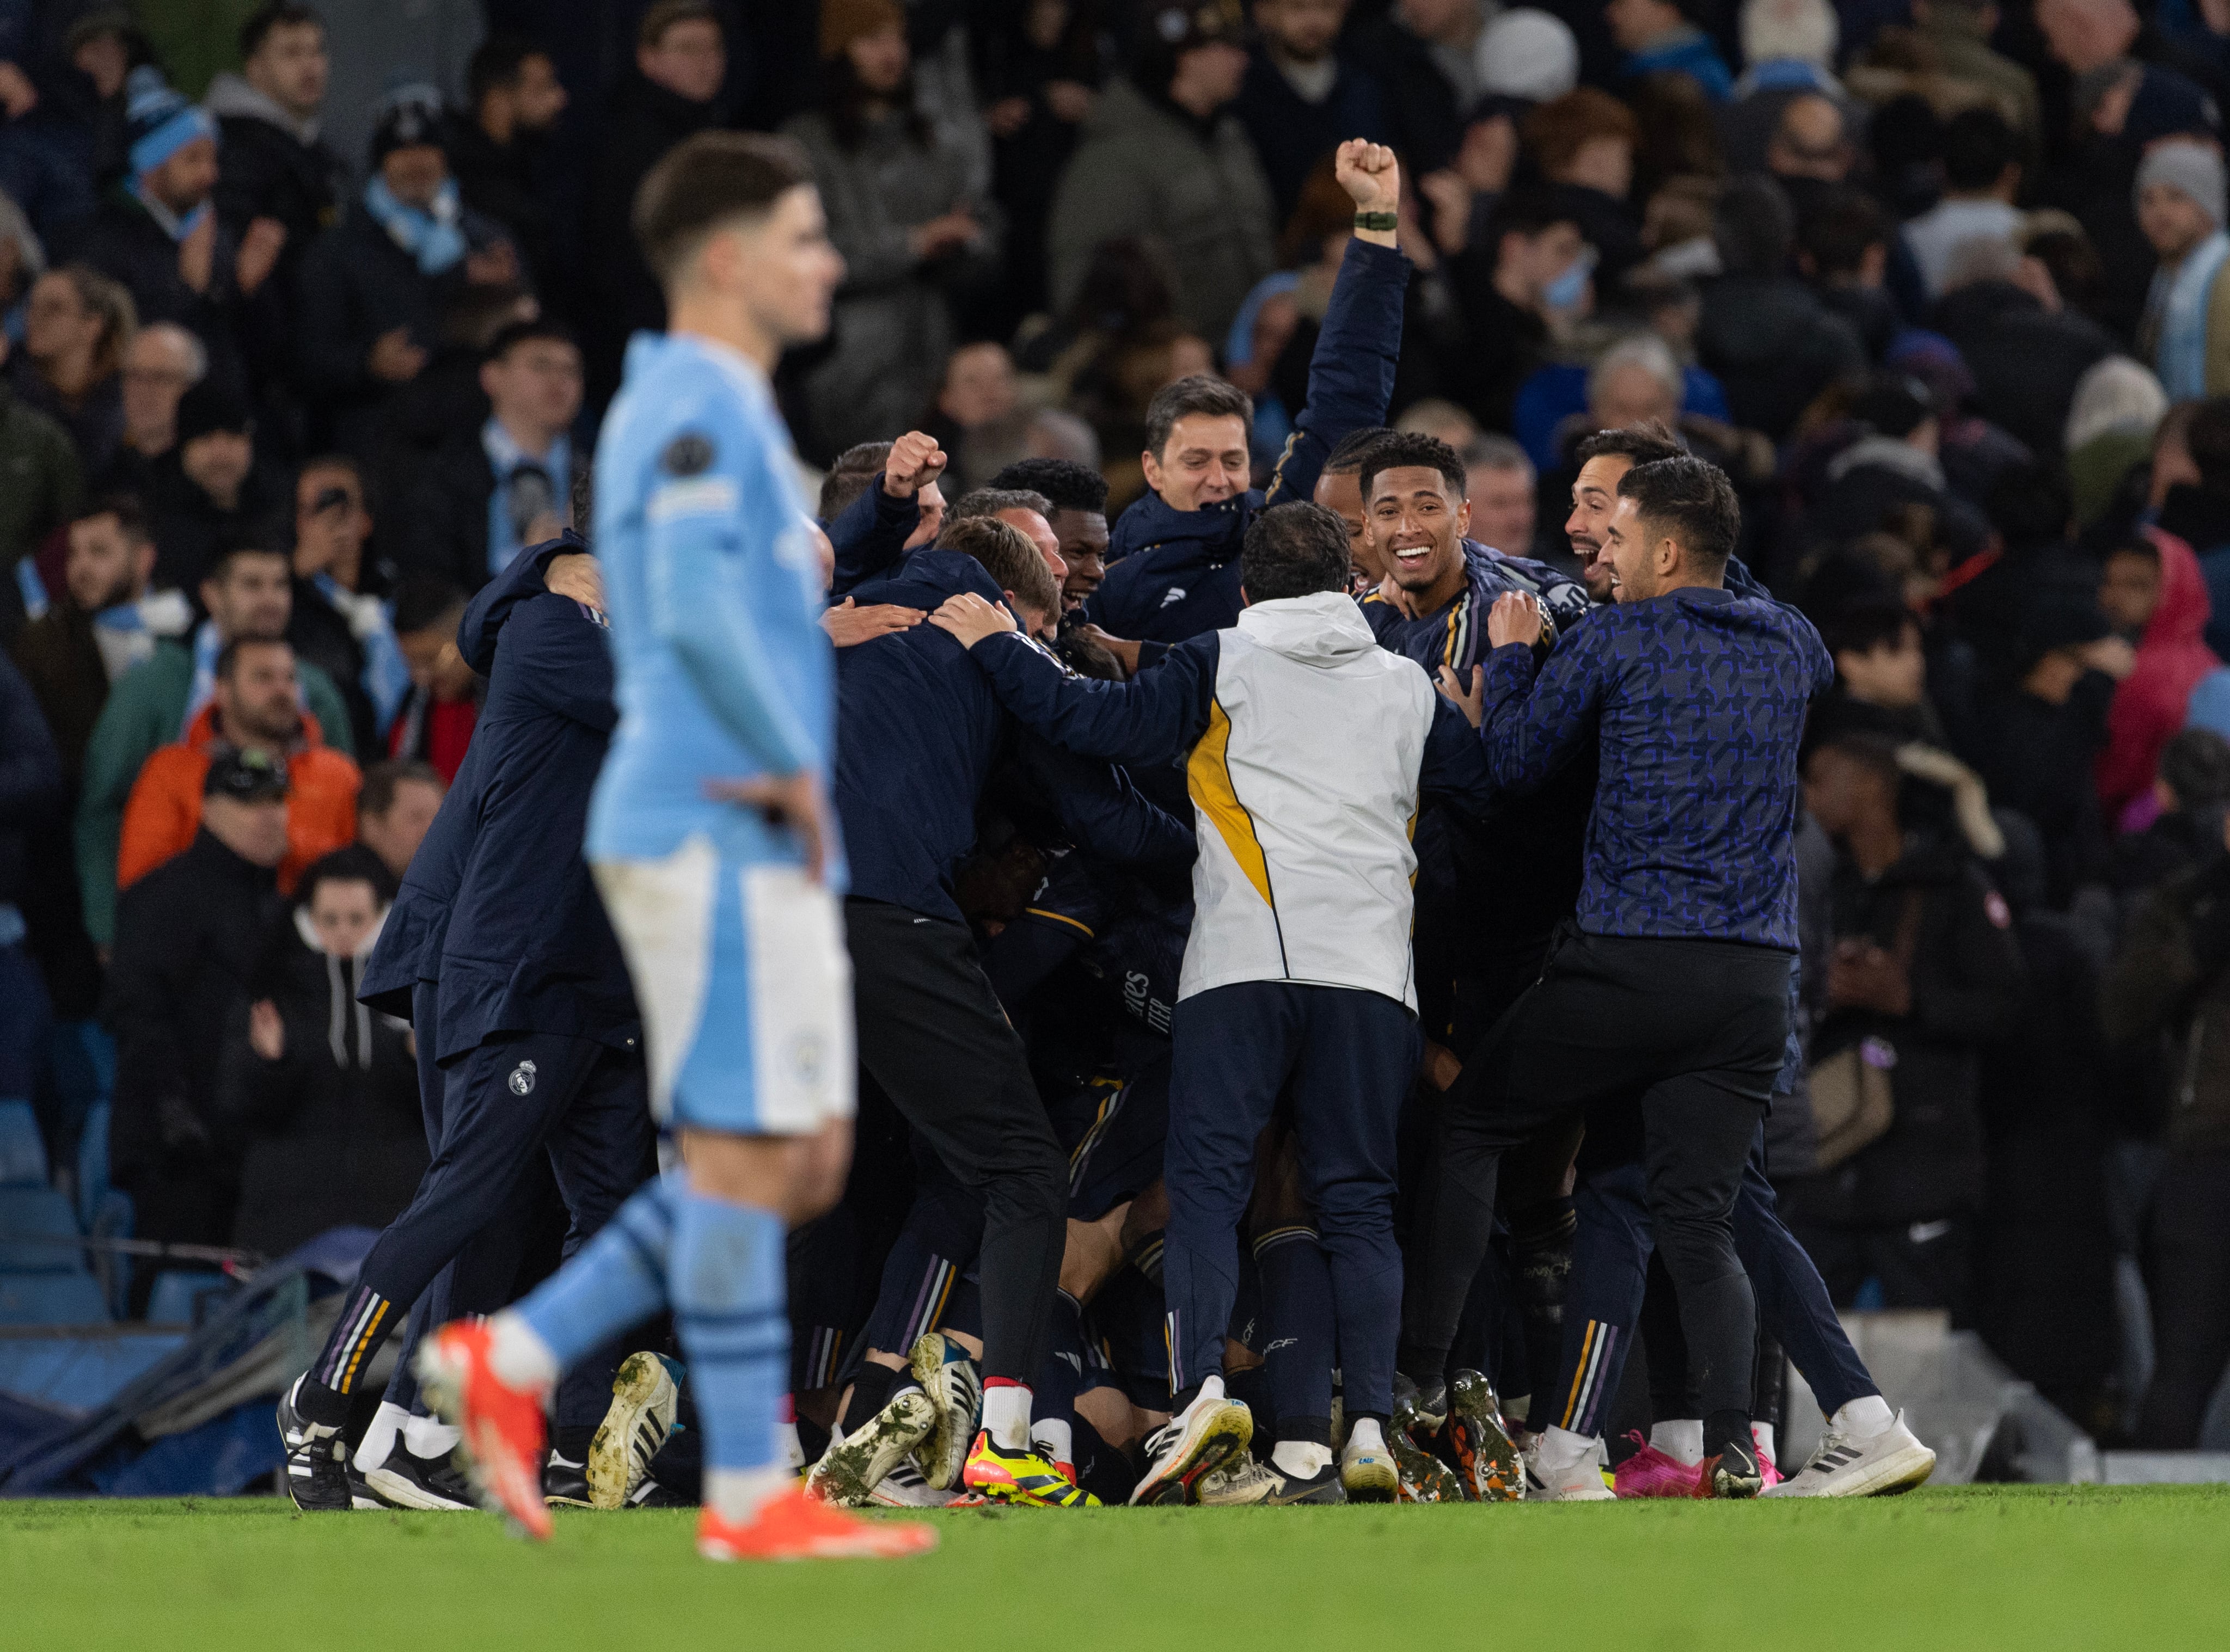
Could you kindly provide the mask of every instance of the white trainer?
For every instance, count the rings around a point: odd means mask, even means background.
[[[1615,1501],[1615,1494],[1604,1482],[1604,1448],[1601,1438],[1593,1438],[1576,1459],[1556,1463],[1544,1463],[1544,1437],[1537,1437],[1524,1456],[1524,1497],[1532,1501]]]
[[[1892,1495],[1910,1490],[1927,1481],[1937,1462],[1937,1455],[1911,1431],[1900,1411],[1889,1427],[1870,1439],[1858,1440],[1829,1428],[1815,1453],[1801,1471],[1762,1494],[1769,1497],[1860,1497]]]

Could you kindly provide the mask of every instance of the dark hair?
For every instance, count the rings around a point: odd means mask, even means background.
[[[137,545],[150,543],[153,537],[148,517],[138,495],[125,491],[98,495],[74,516],[73,521],[86,521],[104,516],[114,517],[120,532],[128,543]]]
[[[1054,510],[1074,510],[1088,513],[1105,511],[1109,487],[1104,476],[1094,467],[1073,460],[1054,458],[1028,458],[1011,463],[989,479],[992,488],[1026,490],[1045,496]]]
[[[1367,502],[1376,475],[1395,468],[1425,468],[1438,471],[1447,484],[1451,498],[1460,500],[1466,497],[1466,467],[1461,455],[1448,443],[1421,432],[1395,431],[1389,434],[1371,445],[1360,467],[1359,486]]]
[[[1853,603],[1822,627],[1823,640],[1832,658],[1848,652],[1868,655],[1880,649],[1898,647],[1907,633],[1919,628],[1919,618],[1902,602],[1888,598],[1865,598]]]
[[[490,93],[517,84],[525,63],[535,57],[551,58],[550,51],[526,35],[514,31],[500,31],[489,35],[472,54],[467,67],[467,105],[475,111]]]
[[[839,454],[823,480],[818,501],[818,518],[824,524],[829,523],[866,492],[875,476],[882,471],[894,444],[890,441],[857,443]]]
[[[1853,730],[1833,735],[1820,742],[1806,758],[1808,763],[1823,751],[1831,750],[1866,769],[1888,787],[1893,800],[1902,788],[1905,775],[1898,761],[1897,743],[1877,731]]]
[[[1708,570],[1722,568],[1733,551],[1740,527],[1740,510],[1729,479],[1718,466],[1685,454],[1636,465],[1620,479],[1618,494],[1635,500],[1639,516],[1660,529],[1670,529],[1685,553]]]
[[[393,628],[398,636],[423,632],[461,613],[467,601],[466,594],[452,582],[437,575],[415,574],[406,576],[396,588],[393,601]]]
[[[721,28],[719,10],[711,0],[656,0],[644,14],[637,30],[636,42],[639,48],[657,49],[667,31],[682,22],[709,21]]]
[[[1573,450],[1574,463],[1582,466],[1593,459],[1603,456],[1625,456],[1636,466],[1683,455],[1685,451],[1671,430],[1660,421],[1652,420],[1633,426],[1598,431],[1581,440]]]
[[[1209,375],[1189,375],[1174,381],[1156,391],[1148,405],[1145,417],[1147,449],[1158,459],[1169,441],[1176,421],[1184,416],[1235,416],[1251,428],[1254,410],[1250,396],[1227,381]]]
[[[2191,415],[2184,434],[2184,442],[2207,492],[2230,495],[2230,395],[2207,398]]]
[[[2006,167],[2017,162],[2021,155],[2020,142],[2011,126],[1994,108],[1976,107],[1961,111],[1944,125],[1943,135],[1943,161],[1947,181],[1952,189],[1965,191],[1986,190],[1996,185]]]
[[[371,765],[364,772],[357,805],[358,817],[383,817],[393,808],[402,786],[411,783],[431,785],[437,792],[445,792],[446,786],[438,772],[427,762],[415,759],[390,759]]]
[[[1871,196],[1856,190],[1838,190],[1801,226],[1800,244],[1812,261],[1815,273],[1821,278],[1858,273],[1870,248],[1887,245],[1888,231],[1881,209]]]
[[[2162,746],[2158,763],[2158,777],[2174,794],[2180,808],[2230,803],[2230,742],[2211,729],[2189,726],[2177,732]]]
[[[1009,510],[1028,510],[1044,516],[1052,511],[1051,501],[1041,494],[1029,490],[983,487],[969,491],[948,505],[947,521],[996,517],[999,512]]]
[[[271,33],[278,28],[309,25],[324,29],[323,19],[315,10],[295,0],[270,0],[257,8],[242,22],[238,36],[239,55],[243,61],[254,57]]]
[[[1348,530],[1339,517],[1312,502],[1296,501],[1271,507],[1257,515],[1243,538],[1241,557],[1241,583],[1248,602],[1259,602],[1346,589],[1351,567]]]
[[[1530,238],[1537,237],[1561,222],[1579,225],[1576,215],[1566,201],[1545,190],[1520,189],[1511,191],[1492,209],[1484,241],[1491,253],[1498,257],[1502,239],[1513,234]]]
[[[229,680],[235,674],[242,651],[249,648],[267,646],[286,648],[292,656],[292,645],[282,636],[242,636],[231,639],[221,647],[213,670],[217,680]]]
[[[505,325],[490,338],[481,356],[484,363],[501,362],[519,344],[535,340],[554,341],[578,349],[578,339],[570,328],[553,318],[538,317],[530,319],[519,319]]]
[[[1040,611],[1056,619],[1060,613],[1060,590],[1036,546],[1019,530],[993,517],[976,517],[949,522],[937,541],[936,549],[965,555],[978,562],[1002,591],[1012,593],[1018,605]]]
[[[848,153],[857,152],[867,133],[869,108],[886,100],[900,112],[907,138],[918,150],[930,151],[934,144],[933,127],[920,106],[911,70],[900,85],[889,93],[871,92],[861,80],[848,52],[841,52],[823,62],[821,106],[838,149]]]
[[[635,194],[630,222],[646,261],[662,281],[672,281],[706,235],[727,222],[764,215],[790,190],[811,183],[814,177],[805,150],[793,138],[759,133],[706,130],[671,148],[647,173]],[[688,0],[663,0],[663,3],[685,4]]]
[[[222,582],[229,576],[233,563],[239,558],[248,556],[268,556],[287,561],[287,553],[272,545],[251,539],[244,543],[235,543],[218,552],[211,560],[203,578],[205,582]]]
[[[1794,215],[1782,187],[1768,177],[1751,176],[1734,179],[1723,190],[1713,211],[1712,239],[1728,274],[1775,277],[1784,273],[1794,236]]]
[[[311,864],[301,874],[295,893],[296,906],[306,910],[313,904],[318,885],[329,882],[362,882],[371,885],[377,905],[390,905],[395,899],[397,887],[394,877],[375,852],[362,844],[350,844],[329,852]]]
[[[1350,433],[1333,447],[1321,469],[1320,474],[1343,474],[1359,473],[1366,461],[1370,449],[1377,441],[1395,433],[1388,427],[1363,427]]]

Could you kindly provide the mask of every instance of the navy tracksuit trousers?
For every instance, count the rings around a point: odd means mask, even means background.
[[[1362,989],[1258,980],[1226,986],[1181,1000],[1174,1012],[1170,1130],[1163,1171],[1170,1212],[1163,1244],[1163,1276],[1172,1394],[1182,1395],[1221,1368],[1222,1345],[1240,1290],[1239,1228],[1253,1189],[1258,1140],[1283,1095],[1290,1103],[1303,1186],[1331,1271],[1347,1414],[1385,1417],[1391,1412],[1394,1344],[1400,1321],[1402,1265],[1394,1231],[1397,1121],[1421,1053],[1418,1020],[1400,1001]]]
[[[1567,1298],[1563,1357],[1552,1404],[1540,1405],[1535,1420],[1588,1436],[1601,1431],[1604,1410],[1617,1395],[1633,1330],[1641,1314],[1649,1260],[1654,1244],[1647,1204],[1646,1169],[1639,1157],[1597,1167],[1582,1176],[1574,1192],[1578,1223]],[[1737,1191],[1731,1218],[1734,1246],[1751,1283],[1760,1326],[1781,1343],[1828,1416],[1852,1398],[1880,1392],[1841,1327],[1820,1274],[1779,1217],[1774,1190],[1764,1175],[1762,1128]]]

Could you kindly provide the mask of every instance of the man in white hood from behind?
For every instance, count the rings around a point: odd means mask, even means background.
[[[1346,590],[1350,558],[1345,525],[1321,506],[1299,502],[1266,511],[1247,531],[1241,557],[1244,608],[1235,627],[1190,639],[1128,684],[1077,678],[1022,640],[1005,611],[967,595],[949,600],[931,621],[963,641],[1017,720],[1071,752],[1145,768],[1183,761],[1196,816],[1196,910],[1174,1015],[1163,1277],[1174,1417],[1146,1443],[1150,1462],[1133,1502],[1196,1501],[1198,1482],[1238,1458],[1253,1434],[1248,1409],[1226,1397],[1220,1362],[1238,1283],[1238,1229],[1252,1189],[1256,1141],[1283,1093],[1292,1105],[1299,1165],[1331,1269],[1345,1408],[1356,1424],[1340,1462],[1324,1442],[1280,1439],[1269,1468],[1283,1482],[1273,1501],[1392,1500],[1398,1478],[1386,1438],[1402,1276],[1393,1228],[1396,1119],[1421,1056],[1412,960],[1412,825],[1427,795],[1483,813],[1493,789],[1476,736],[1414,660],[1382,650]]]

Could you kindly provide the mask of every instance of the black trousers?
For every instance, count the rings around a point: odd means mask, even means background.
[[[1412,1270],[1403,1309],[1402,1366],[1413,1378],[1440,1377],[1469,1288],[1492,1235],[1498,1173],[1502,1154],[1602,1104],[1639,1096],[1643,1122],[1646,1190],[1657,1247],[1679,1295],[1695,1392],[1707,1415],[1750,1410],[1756,1304],[1733,1244],[1731,1214],[1750,1147],[1783,1057],[1790,955],[1783,950],[1705,940],[1595,936],[1569,928],[1561,932],[1538,980],[1497,1023],[1448,1096],[1446,1147],[1425,1215],[1422,1268]]]
[[[2230,1226],[2223,1214],[2230,1201],[2230,1152],[2178,1152],[2164,1167],[2152,1211],[2150,1256],[2157,1359],[2141,1416],[2137,1441],[2150,1449],[2189,1449],[2195,1444],[2212,1396],[2230,1362]]]
[[[655,1131],[648,1112],[647,1073],[640,1051],[619,1051],[587,1039],[551,1033],[498,1034],[443,1065],[441,1111],[428,1119],[441,1132],[434,1157],[409,1206],[383,1231],[364,1259],[357,1286],[396,1304],[416,1303],[454,1260],[446,1301],[430,1303],[416,1327],[422,1332],[435,1314],[500,1305],[523,1253],[516,1222],[532,1211],[516,1203],[545,1157],[570,1218],[564,1247],[569,1256],[596,1232],[655,1169]],[[613,1349],[580,1364],[558,1395],[560,1427],[594,1426],[608,1402]],[[313,1371],[324,1383],[377,1350],[372,1337],[346,1349],[346,1312]],[[416,1392],[390,1390],[397,1403],[412,1404]]]
[[[983,1313],[984,1375],[1027,1385],[1034,1382],[1046,1353],[1066,1235],[1067,1166],[1029,1070],[1025,1051],[978,961],[965,926],[925,917],[890,903],[857,898],[846,901],[860,1064],[964,1188],[983,1200],[984,1222],[977,1265]]]

